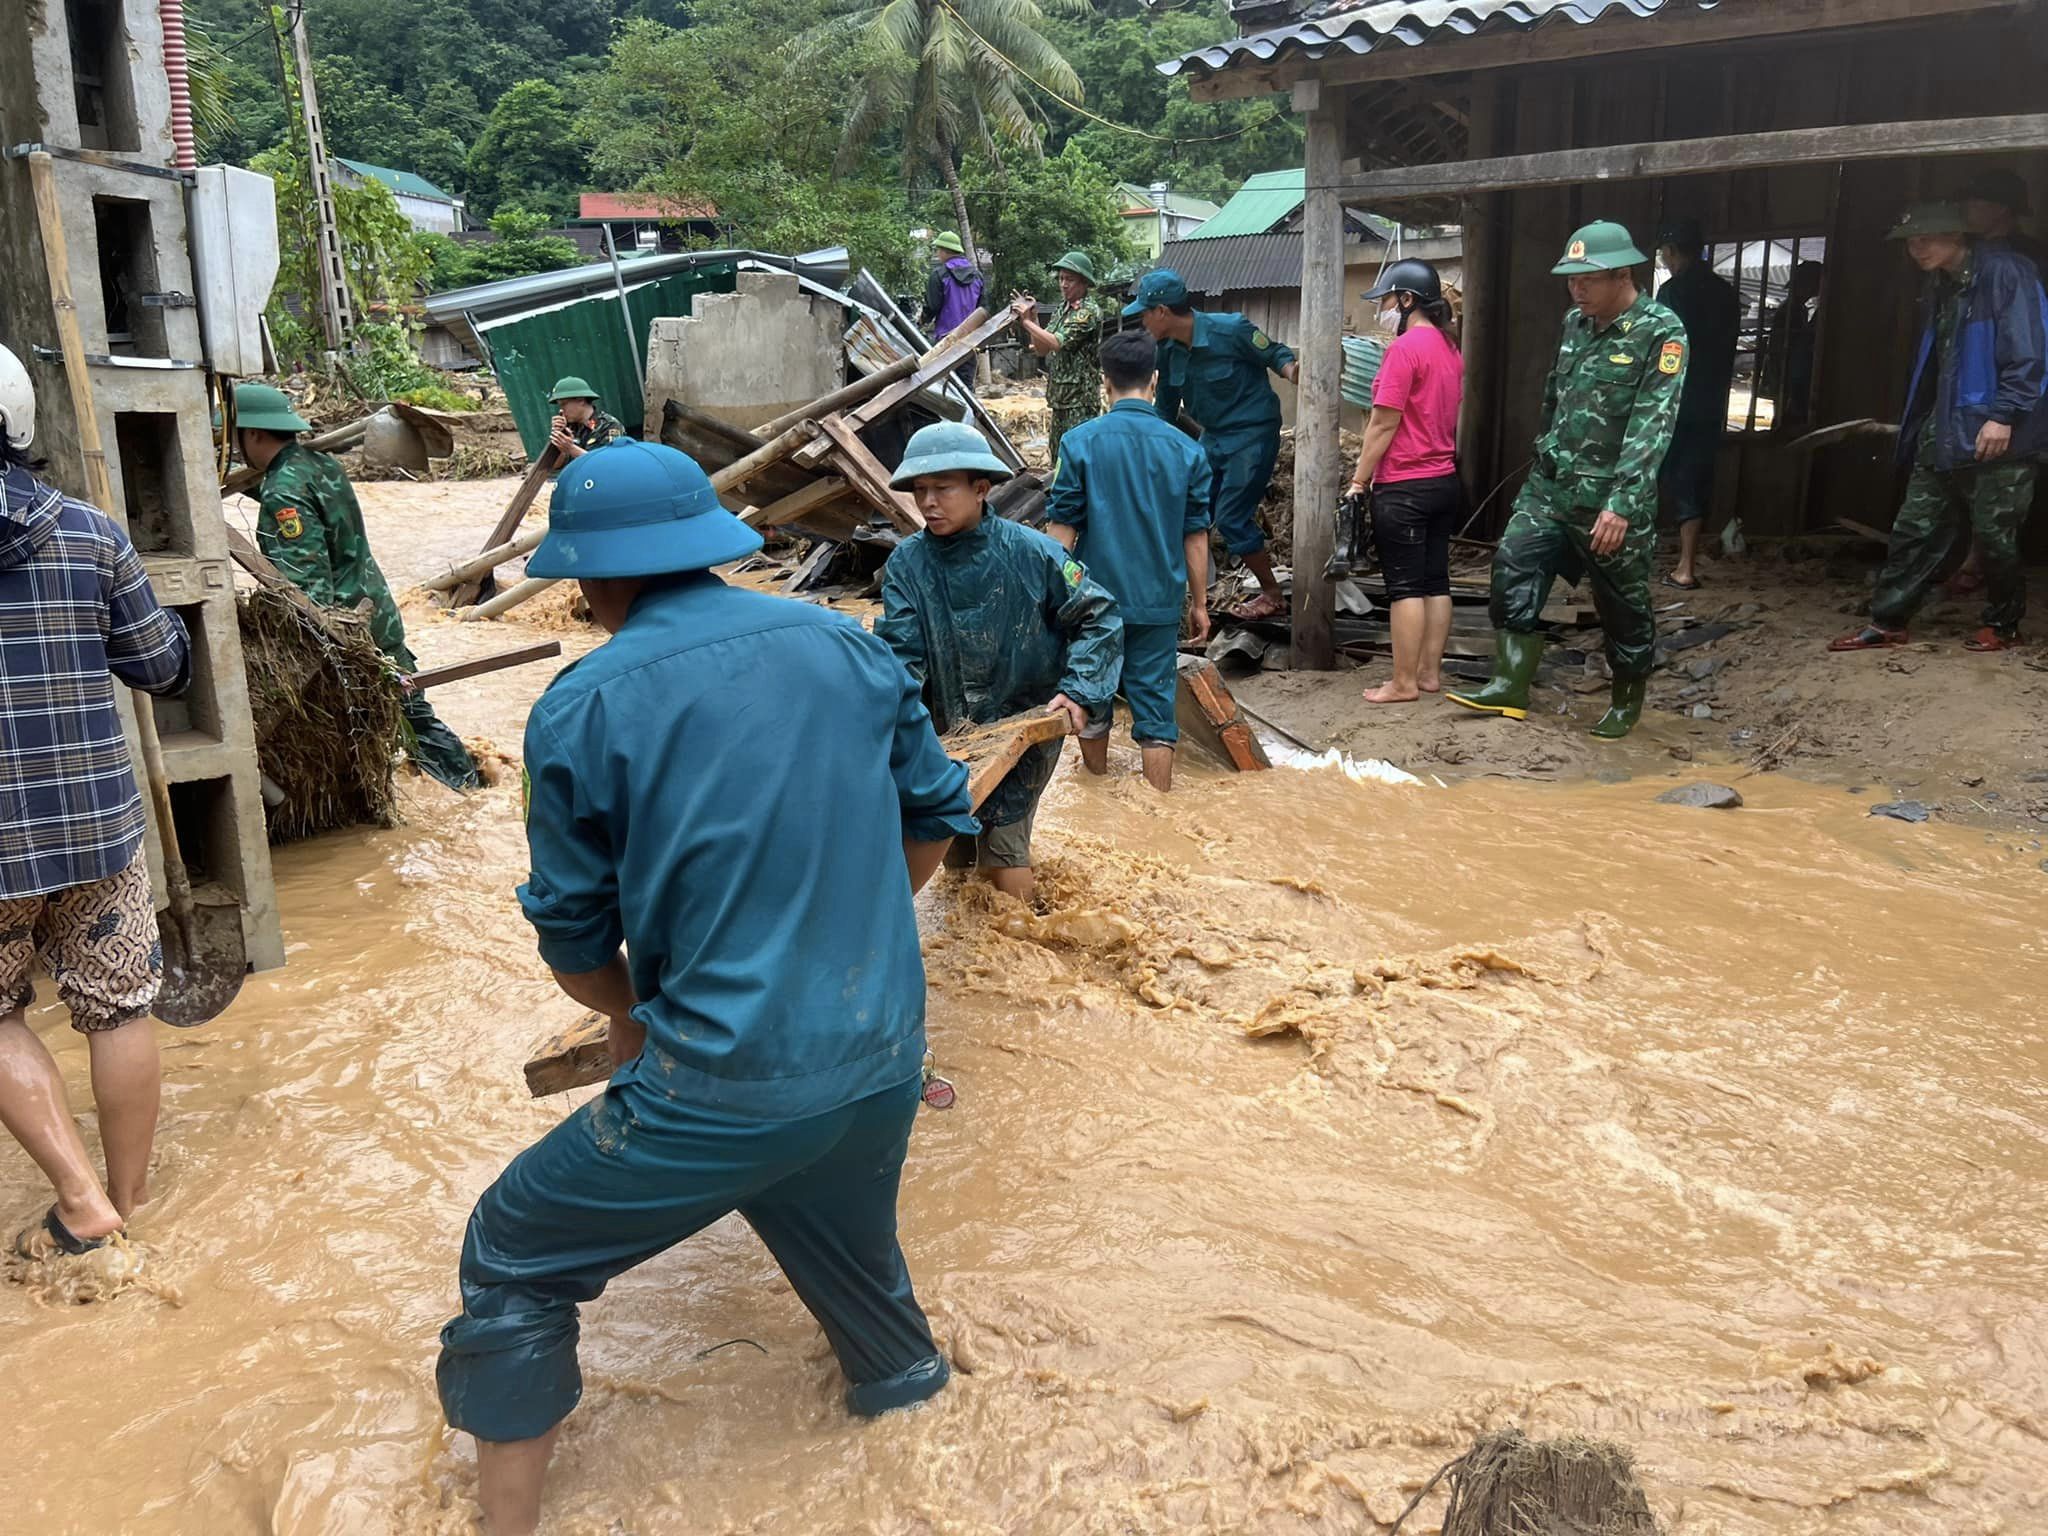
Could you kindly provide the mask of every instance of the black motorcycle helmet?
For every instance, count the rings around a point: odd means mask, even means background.
[[[1376,300],[1394,293],[1413,294],[1422,306],[1440,302],[1443,297],[1441,278],[1431,263],[1417,259],[1402,259],[1388,265],[1372,288],[1360,296],[1365,299]]]

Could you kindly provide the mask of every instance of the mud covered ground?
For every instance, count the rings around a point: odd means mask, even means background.
[[[1655,1512],[1675,1536],[2023,1536],[2048,1528],[2048,1124],[2039,858],[1961,825],[1881,822],[1805,760],[1746,781],[1742,811],[1695,812],[1654,801],[1686,728],[1620,781],[1359,784],[1332,770],[1233,777],[1189,763],[1171,798],[1146,790],[1120,737],[1105,781],[1062,770],[1040,820],[1045,900],[1029,911],[947,875],[922,899],[933,1042],[961,1104],[921,1119],[905,1180],[904,1241],[921,1295],[960,1374],[931,1406],[864,1426],[847,1421],[831,1356],[749,1231],[730,1220],[652,1261],[584,1310],[585,1402],[565,1428],[545,1528],[562,1536],[1170,1536],[1334,1536],[1382,1530],[1440,1465],[1490,1426],[1607,1436],[1633,1447]],[[405,827],[315,839],[278,855],[289,956],[210,1028],[168,1036],[156,1198],[134,1225],[146,1283],[6,1264],[0,1330],[16,1389],[0,1504],[24,1531],[389,1536],[473,1531],[473,1456],[441,1431],[431,1376],[465,1216],[480,1189],[570,1106],[526,1099],[518,1069],[537,1041],[578,1011],[544,977],[510,895],[526,864],[514,781],[461,800],[415,780]],[[475,548],[510,488],[372,486],[370,532],[396,582]],[[436,694],[452,724],[512,751],[546,671],[525,668]],[[595,638],[554,621],[459,626],[408,607],[415,648],[432,665],[558,632],[575,655]],[[47,1201],[21,1154],[0,1144],[0,1210],[19,1225]],[[47,1004],[33,1015],[84,1104],[83,1050]],[[1443,1506],[1432,1496],[1403,1531],[1433,1532]]]

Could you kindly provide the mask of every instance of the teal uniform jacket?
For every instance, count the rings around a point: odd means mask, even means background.
[[[1122,657],[1122,621],[1113,598],[1060,545],[1045,535],[991,513],[973,530],[942,539],[926,530],[902,542],[883,571],[883,614],[874,627],[918,683],[941,732],[1043,707],[1059,692],[1091,710],[1107,706],[1116,692]],[[1028,815],[1056,767],[1063,743],[1057,739],[1030,749],[980,809],[988,826],[1008,825]]]
[[[1108,412],[1067,432],[1047,505],[1048,522],[1077,529],[1076,556],[1113,597],[1127,626],[1179,624],[1186,599],[1185,538],[1210,527],[1210,469],[1202,450],[1139,398],[1119,399]]]
[[[557,677],[530,714],[524,743],[531,877],[518,894],[549,966],[573,974],[603,967],[624,941],[648,1046],[612,1079],[614,1095],[638,1088],[744,1120],[789,1120],[825,1113],[918,1076],[924,1048],[925,982],[901,840],[938,841],[975,832],[964,767],[944,755],[915,685],[882,642],[846,619],[809,605],[729,588],[706,573],[642,595],[616,637]]]
[[[1269,371],[1276,374],[1295,361],[1295,354],[1286,346],[1271,339],[1242,314],[1195,311],[1191,341],[1166,340],[1159,344],[1159,378],[1156,413],[1170,425],[1176,422],[1182,407],[1202,428],[1205,435],[1227,438],[1278,432],[1281,420],[1280,402],[1266,376]]]

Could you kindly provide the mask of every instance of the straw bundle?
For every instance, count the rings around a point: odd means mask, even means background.
[[[268,809],[269,839],[276,844],[360,824],[388,826],[396,824],[395,766],[404,738],[401,696],[392,666],[377,647],[361,617],[328,609],[325,628],[283,594],[260,589],[241,596],[238,616],[260,769],[284,794],[283,802]]]
[[[1481,1437],[1466,1454],[1440,1469],[1395,1523],[1395,1531],[1439,1479],[1449,1476],[1450,1498],[1441,1523],[1442,1536],[1658,1536],[1659,1528],[1634,1473],[1632,1456],[1624,1446],[1571,1435],[1548,1441],[1532,1441],[1517,1428],[1509,1427]]]

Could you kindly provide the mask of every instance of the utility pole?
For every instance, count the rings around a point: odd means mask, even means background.
[[[330,352],[341,352],[355,324],[351,297],[343,264],[332,186],[304,16],[304,0],[285,0],[287,27],[291,34],[307,150],[308,166],[315,206],[320,277],[320,309],[325,341]]]

